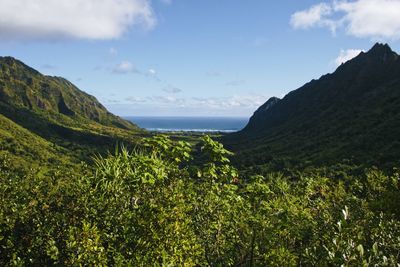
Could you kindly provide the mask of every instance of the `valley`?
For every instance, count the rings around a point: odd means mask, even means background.
[[[290,92],[281,99],[273,97],[259,107],[242,130],[233,132],[148,131],[110,112],[94,97],[84,92],[64,78],[44,75],[16,59],[9,57],[0,57],[0,266],[397,266],[400,261],[400,172],[400,56],[386,44],[376,44],[372,48],[341,65],[335,71]]]

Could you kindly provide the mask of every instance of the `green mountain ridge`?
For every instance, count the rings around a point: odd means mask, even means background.
[[[107,111],[105,107],[98,102],[96,98],[80,90],[70,82],[64,78],[58,77],[45,76],[21,62],[11,57],[0,57],[0,101],[16,107],[25,108],[36,111],[41,110],[51,113],[61,114],[79,120],[91,120],[99,123],[103,125],[127,129],[138,129],[135,125],[116,116]]]
[[[309,161],[315,164],[321,164],[345,161],[359,164],[363,163],[380,165],[398,162],[400,155],[400,91],[400,57],[386,44],[376,44],[372,49],[339,66],[334,73],[325,75],[318,79],[310,82],[286,95],[283,99],[271,98],[254,113],[246,127],[242,131],[227,136],[223,140],[228,147],[237,153],[237,160],[242,165],[263,164],[279,159],[297,162]]]
[[[14,135],[16,147],[23,146],[24,142],[38,144],[45,141],[58,148],[54,155],[73,155],[78,159],[88,159],[91,155],[113,149],[118,142],[127,143],[135,143],[138,135],[145,133],[134,124],[112,114],[92,96],[80,90],[65,78],[46,76],[17,60],[11,57],[0,57],[0,115],[4,116],[2,124],[6,117],[15,124],[10,132],[10,127],[2,128],[3,136]],[[1,149],[19,157],[22,161],[27,160],[31,163],[34,158],[28,155],[15,153],[11,146],[3,142]],[[25,135],[27,141],[21,139],[16,130],[22,128],[21,132],[30,133]],[[40,146],[33,146],[34,154],[40,154]],[[37,162],[42,162],[44,158],[36,157]],[[46,150],[47,145],[43,145],[43,151]]]
[[[12,63],[2,64],[0,78],[0,227],[0,266],[315,266],[400,266],[400,177],[399,168],[390,170],[330,163],[344,160],[375,161],[390,164],[399,159],[400,59],[386,46],[378,45],[370,51],[343,65],[334,73],[312,82],[280,99],[272,97],[256,111],[245,129],[241,132],[226,136],[223,140],[237,150],[235,162],[249,165],[240,169],[230,163],[231,152],[210,137],[190,134],[155,135],[145,132],[109,113],[95,100],[62,78],[44,76],[20,62],[8,58]],[[295,160],[304,164],[322,162],[322,166],[311,166],[301,169],[284,165]],[[276,161],[284,163],[275,169],[258,166]],[[115,148],[116,142],[124,142],[124,146],[118,146],[114,153],[103,153]]]

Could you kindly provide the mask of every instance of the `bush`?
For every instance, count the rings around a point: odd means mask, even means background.
[[[104,266],[108,265],[157,266],[277,266],[395,266],[399,263],[400,237],[399,211],[396,207],[399,194],[398,174],[388,176],[376,170],[371,170],[361,176],[346,175],[341,179],[329,179],[317,173],[297,173],[297,180],[280,173],[241,177],[236,169],[230,165],[228,157],[231,153],[207,136],[203,138],[197,151],[185,142],[175,142],[164,136],[144,140],[140,149],[129,151],[123,147],[107,157],[98,157],[94,160],[96,169],[92,175],[70,176],[61,171],[48,176],[38,176],[34,173],[15,173],[5,158],[0,163],[0,265],[37,265]]]

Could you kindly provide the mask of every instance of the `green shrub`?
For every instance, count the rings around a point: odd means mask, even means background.
[[[143,140],[141,147],[131,151],[123,147],[111,155],[94,158],[95,170],[92,174],[70,175],[63,171],[52,172],[48,175],[37,175],[36,171],[16,173],[7,158],[0,160],[0,266],[53,266],[104,266],[108,265],[125,266],[395,266],[399,263],[400,239],[400,229],[398,203],[399,189],[398,174],[386,175],[376,170],[369,170],[365,174],[355,175],[346,171],[346,175],[339,179],[330,179],[317,172],[296,173],[296,178],[280,173],[269,173],[263,176],[240,176],[237,170],[231,166],[228,157],[231,153],[220,144],[207,136],[203,138],[199,146],[194,148],[186,142],[175,142],[163,135]]]

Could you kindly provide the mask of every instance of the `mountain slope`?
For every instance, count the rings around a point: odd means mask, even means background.
[[[66,149],[80,159],[86,159],[94,153],[100,153],[109,149],[113,149],[117,142],[135,143],[138,135],[142,135],[143,131],[133,124],[109,112],[92,96],[85,93],[64,78],[45,76],[16,59],[9,57],[0,57],[0,114],[30,133],[32,136],[39,137],[52,144]]]
[[[264,164],[274,159],[283,158],[294,161],[301,161],[308,160],[314,163],[321,164],[345,160],[357,163],[381,164],[399,161],[400,153],[400,58],[388,45],[376,44],[368,53],[362,53],[355,58],[340,66],[334,73],[322,76],[319,80],[313,80],[297,90],[291,92],[281,100],[271,99],[265,104],[256,111],[245,128],[239,132],[228,136],[223,140],[227,146],[235,151],[240,162],[246,165],[251,164]]]
[[[71,156],[68,150],[61,148],[23,128],[17,124],[0,114],[0,160],[7,160],[12,163],[12,169],[19,170],[42,167],[50,167],[50,165],[67,167],[74,163],[78,163]]]
[[[72,118],[79,121],[91,120],[103,125],[117,127],[125,129],[138,129],[133,124],[118,117],[108,112],[96,99],[96,98],[81,91],[71,83],[65,79],[58,77],[45,76],[21,62],[11,57],[0,57],[0,101],[15,107],[25,108],[36,111],[40,110],[50,113],[61,114]]]

